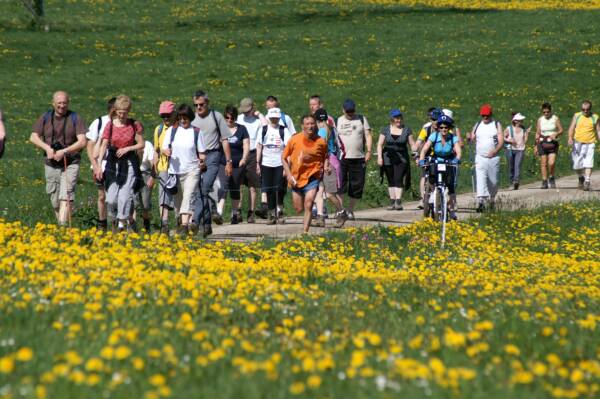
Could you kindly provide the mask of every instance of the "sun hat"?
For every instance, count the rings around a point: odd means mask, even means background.
[[[279,108],[270,108],[267,113],[266,117],[270,119],[273,118],[281,118],[281,112]]]
[[[170,114],[174,112],[175,108],[175,103],[174,103],[170,101],[162,101],[159,107],[159,115],[164,114]]]
[[[351,99],[346,99],[343,103],[343,110],[346,112],[351,112],[355,111],[356,106],[355,102]]]
[[[391,118],[393,118],[402,117],[403,115],[401,111],[399,109],[395,108],[395,109],[390,110],[389,114]]]
[[[526,119],[526,117],[520,113],[518,113],[513,116],[512,121],[522,121],[522,120]]]
[[[481,106],[480,111],[480,115],[483,116],[491,116],[493,112],[492,106],[488,104],[485,104]]]
[[[244,98],[240,101],[239,110],[242,114],[243,113],[250,111],[254,105],[253,99],[251,98]]]

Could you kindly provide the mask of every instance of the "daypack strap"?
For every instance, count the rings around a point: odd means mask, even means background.
[[[211,112],[219,137],[219,141],[221,138],[221,132],[219,124],[217,120],[216,114],[214,110],[212,109],[211,109],[210,113]]]
[[[284,142],[285,135],[285,131],[286,127],[279,125],[279,133],[282,143]],[[268,125],[264,125],[262,129],[262,139],[263,145],[268,129]]]

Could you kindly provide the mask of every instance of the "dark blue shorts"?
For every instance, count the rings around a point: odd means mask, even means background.
[[[311,178],[307,184],[303,187],[299,188],[297,187],[293,188],[293,191],[299,194],[304,195],[309,192],[309,191],[314,189],[318,189],[320,181],[320,180],[313,178]]]

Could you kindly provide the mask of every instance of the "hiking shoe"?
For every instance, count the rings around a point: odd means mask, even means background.
[[[557,188],[556,187],[556,184],[555,179],[552,175],[549,179],[549,187],[553,189]]]
[[[549,181],[545,180],[542,182],[541,189],[546,189],[550,188],[548,186],[548,182]]]
[[[515,190],[518,190],[519,188],[519,183],[517,182],[515,182],[513,186],[514,191]]]
[[[198,224],[194,223],[195,222],[190,222],[188,225],[188,231],[195,235],[196,234],[199,232],[199,228]]]
[[[583,191],[590,191],[591,189],[591,185],[590,181],[586,181],[584,182]]]
[[[250,211],[250,209],[247,214],[247,223],[252,224],[256,223],[255,222],[254,211]],[[241,215],[240,217],[240,223],[241,221]]]
[[[477,213],[481,213],[485,210],[485,206],[484,202],[479,202],[477,207],[476,210]]]
[[[254,211],[254,214],[260,218],[263,219],[268,219],[269,215],[269,212],[266,203],[261,203],[261,205],[259,209]]]
[[[585,180],[584,176],[579,176],[578,181],[578,189],[582,189],[584,188],[584,184]]]
[[[346,210],[347,220],[351,220],[353,221],[355,220],[355,216],[352,210]]]
[[[282,207],[281,208],[277,208],[277,210],[276,214],[277,218],[283,218],[284,216],[284,211]]]
[[[212,215],[212,219],[213,223],[217,224],[218,225],[222,225],[223,223],[223,218],[221,214],[217,213],[213,213]]]
[[[392,199],[390,199],[390,202],[387,208],[387,210],[395,210],[396,200]]]
[[[336,220],[335,226],[336,228],[340,228],[343,227],[344,224],[348,218],[346,211],[342,209],[338,212],[337,212],[335,216]]]
[[[314,220],[313,218],[311,225],[315,227],[326,227],[325,217],[322,215],[318,215]]]
[[[269,225],[275,225],[277,222],[277,220],[275,211],[269,213],[268,219],[266,224]]]
[[[213,233],[211,225],[204,225],[202,230],[202,234],[203,238],[206,238]]]
[[[97,227],[95,227],[99,230],[104,231],[106,232],[108,228],[108,224],[106,219],[104,220],[97,220]]]
[[[394,210],[403,210],[403,208],[402,203],[400,199],[396,199],[394,205]]]
[[[231,223],[232,225],[241,223],[242,222],[242,218],[241,211],[237,210],[239,211],[232,212]]]

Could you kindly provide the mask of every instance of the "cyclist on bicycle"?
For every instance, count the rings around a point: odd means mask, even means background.
[[[452,118],[446,115],[441,115],[437,120],[436,130],[432,131],[420,152],[419,162],[419,166],[424,167],[428,164],[426,160],[431,151],[429,158],[430,162],[445,163],[452,165],[447,172],[445,182],[448,189],[449,197],[450,218],[456,221],[456,196],[455,191],[458,165],[461,157],[461,147],[459,143],[458,137],[448,132],[454,127],[454,122]],[[426,197],[428,197],[429,193],[425,193]],[[427,198],[424,199],[424,203],[426,203]]]

